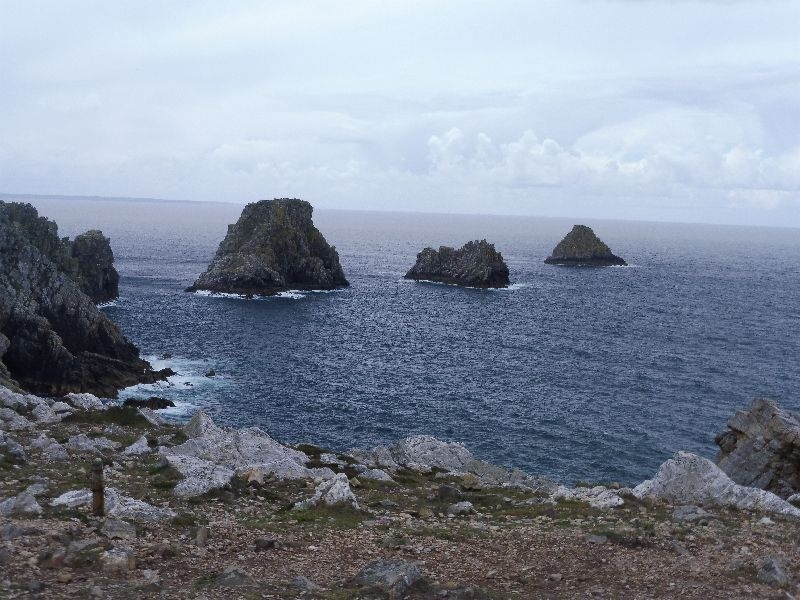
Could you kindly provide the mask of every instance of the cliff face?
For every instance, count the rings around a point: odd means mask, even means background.
[[[509,270],[500,253],[496,251],[494,246],[485,240],[469,242],[459,249],[441,246],[438,251],[431,248],[425,248],[417,256],[416,264],[404,275],[406,279],[433,281],[470,287],[489,288],[507,287],[509,283]]]
[[[71,255],[70,246],[58,238],[56,224],[38,215],[34,207],[28,204],[0,202],[0,362],[0,379],[32,392],[47,395],[60,395],[70,392],[89,392],[104,396],[115,396],[118,389],[135,383],[156,381],[167,373],[154,373],[147,362],[140,359],[138,349],[125,338],[117,326],[97,309],[92,299],[84,293],[73,277],[79,269]]]
[[[290,289],[332,289],[350,285],[345,277],[335,248],[329,245],[312,220],[312,205],[306,201],[295,199],[274,199],[247,204],[236,224],[229,225],[227,234],[208,268],[187,291],[205,290],[220,293],[231,293],[247,295],[271,295]]]
[[[108,302],[118,297],[119,274],[113,266],[114,258],[109,239],[99,230],[91,230],[79,235],[72,241],[67,243],[70,254],[74,261],[74,265],[72,273],[74,281],[78,282],[83,292],[87,295],[96,303]]]
[[[597,237],[591,228],[583,225],[575,225],[572,230],[554,249],[550,257],[546,258],[545,263],[550,264],[569,266],[621,266],[627,264],[623,259],[613,254],[609,247]]]

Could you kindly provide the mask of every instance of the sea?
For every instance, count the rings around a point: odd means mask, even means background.
[[[800,411],[800,229],[529,217],[315,210],[314,222],[338,252],[351,287],[335,292],[290,292],[264,299],[210,296],[184,291],[208,265],[229,224],[237,220],[242,204],[36,197],[24,198],[57,223],[63,237],[97,227],[110,237],[120,278],[120,299],[101,308],[156,368],[171,367],[178,374],[162,383],[123,390],[121,397],[165,396],[177,404],[165,416],[180,422],[201,408],[223,425],[258,426],[285,443],[309,442],[338,451],[390,443],[409,434],[427,434],[462,443],[480,458],[565,482],[618,482],[627,486],[652,476],[660,464],[679,449],[715,457],[714,437],[725,429],[727,419],[760,396],[773,398],[784,407]],[[420,249],[484,238],[495,244],[509,265],[512,284],[507,290],[482,290],[403,280]],[[573,268],[544,265],[543,260],[576,222],[589,225],[629,267]]]

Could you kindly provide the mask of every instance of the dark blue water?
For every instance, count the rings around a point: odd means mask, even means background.
[[[205,268],[241,205],[39,200],[40,212],[57,220],[64,236],[96,226],[111,236],[121,277],[121,299],[106,310],[148,357],[173,354],[167,362],[181,374],[167,387],[130,392],[165,396],[179,401],[178,416],[202,408],[229,425],[258,425],[286,442],[310,441],[338,449],[366,447],[418,432],[465,443],[475,454],[488,460],[565,480],[617,480],[628,484],[649,477],[664,459],[682,448],[714,457],[713,438],[731,414],[759,395],[771,396],[789,408],[800,409],[800,230],[598,221],[586,221],[632,268],[575,269],[546,266],[542,261],[573,224],[572,220],[531,218],[330,212],[316,212],[314,221],[338,251],[352,287],[342,291],[257,300],[205,297],[182,292]],[[508,291],[483,291],[400,280],[425,245],[457,244],[484,237],[495,243],[508,262],[514,286]],[[213,368],[216,378],[202,376]]]

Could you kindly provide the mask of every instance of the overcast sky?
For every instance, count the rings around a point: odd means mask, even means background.
[[[317,207],[600,217],[800,226],[800,0],[618,0],[488,1],[452,0],[145,2],[0,0],[0,191],[12,193],[91,195],[246,202],[262,198],[293,196],[308,199]]]

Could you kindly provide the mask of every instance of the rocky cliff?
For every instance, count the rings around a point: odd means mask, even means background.
[[[404,275],[406,279],[433,281],[470,287],[487,288],[500,288],[509,286],[509,270],[500,253],[496,251],[494,246],[485,240],[469,242],[459,249],[442,246],[438,251],[431,248],[425,248],[417,256],[416,264]]]
[[[575,225],[571,231],[554,249],[550,257],[546,259],[544,263],[567,266],[620,266],[628,264],[623,259],[613,254],[609,247],[597,237],[591,228],[583,225]]]
[[[80,286],[83,292],[87,295],[96,303],[103,303],[117,298],[119,294],[118,290],[119,276],[113,265],[114,258],[109,239],[99,230],[91,230],[78,236],[72,241],[66,241],[70,255],[73,259],[72,277]]]
[[[349,285],[345,277],[335,248],[329,245],[312,220],[312,207],[309,202],[297,199],[273,199],[248,204],[235,224],[229,225],[227,235],[221,243],[209,267],[187,291],[205,290],[218,293],[231,293],[247,295],[272,295],[290,289],[332,289]]]
[[[28,204],[0,202],[0,380],[33,392],[49,395],[61,395],[69,392],[86,391],[105,396],[115,396],[118,389],[141,382],[151,382],[167,374],[153,372],[147,362],[139,358],[138,349],[125,338],[117,326],[97,309],[93,301],[73,278],[80,270],[71,254],[71,245],[59,239],[56,224],[38,215],[36,209]]]
[[[728,420],[728,430],[717,436],[716,441],[720,448],[716,461],[722,470],[739,484],[766,489],[784,498],[800,493],[800,415],[778,407],[774,401],[760,398],[755,400],[749,410],[738,411]]]

